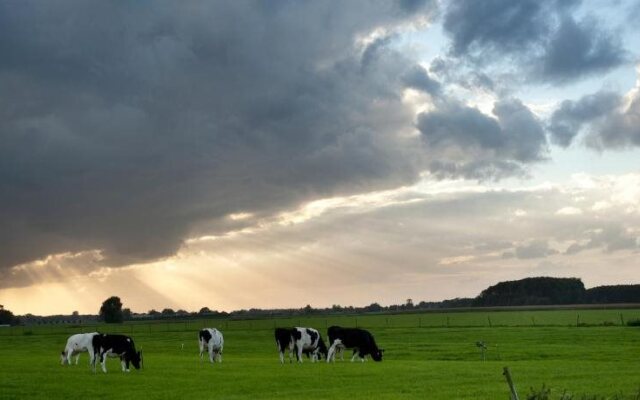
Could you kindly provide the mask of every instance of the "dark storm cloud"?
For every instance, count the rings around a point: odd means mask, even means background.
[[[452,38],[451,53],[453,57],[468,59],[477,66],[486,65],[507,60],[516,61],[522,70],[538,80],[562,83],[575,80],[587,75],[606,71],[623,63],[626,59],[626,53],[618,35],[601,27],[598,20],[593,17],[585,17],[577,22],[572,15],[581,1],[541,0],[524,0],[520,1],[500,0],[481,1],[463,0],[450,2],[445,12],[443,25],[445,32]]]
[[[552,142],[563,147],[569,146],[574,138],[580,131],[584,124],[609,113],[620,106],[621,99],[619,94],[611,92],[599,92],[584,97],[577,101],[573,101],[567,100],[563,101],[558,109],[554,111],[550,119],[549,129]]]
[[[179,5],[173,2],[139,3],[69,1],[52,3],[21,1],[0,4],[0,84],[7,95],[0,97],[0,266],[7,267],[55,253],[101,249],[107,265],[153,260],[173,254],[187,236],[226,230],[226,214],[242,211],[267,214],[308,199],[407,183],[417,178],[415,146],[395,134],[413,119],[400,102],[401,77],[413,63],[385,48],[383,41],[365,50],[365,57],[354,44],[356,37],[382,26],[388,29],[408,21],[415,12],[433,13],[428,2],[398,2],[358,1],[328,4],[321,2],[191,2]],[[378,117],[383,107],[386,118]]]
[[[402,10],[406,12],[413,13],[421,10],[428,9],[432,12],[434,5],[435,1],[431,0],[399,0],[398,4]]]
[[[597,22],[589,18],[578,23],[570,17],[564,17],[558,30],[554,33],[549,42],[543,58],[540,74],[543,78],[554,81],[565,81],[572,80],[581,75],[604,72],[623,63],[626,55],[619,38],[608,32],[599,29]]]
[[[518,52],[536,42],[541,37],[547,34],[549,28],[544,12],[549,2],[534,0],[513,1],[507,0],[494,0],[479,2],[471,0],[463,0],[461,1],[451,1],[445,13],[443,25],[445,32],[451,36],[453,41],[452,50],[454,54],[460,56],[470,53],[485,51]]]
[[[603,91],[587,95],[576,101],[564,101],[556,111],[552,114],[548,128],[551,133],[551,141],[566,148],[580,132],[585,132],[585,142],[587,146],[599,149],[620,148],[640,146],[640,98],[637,93],[631,96],[628,106],[626,105],[623,97],[615,93]]]
[[[611,112],[601,121],[597,121],[591,126],[589,134],[586,139],[588,145],[599,149],[610,148],[623,148],[627,147],[640,146],[640,92],[636,91],[635,96],[631,98],[630,104],[626,107],[619,107]]]
[[[435,96],[439,95],[441,87],[440,83],[436,80],[430,77],[427,71],[423,67],[419,66],[415,66],[405,74],[402,79],[406,86]]]
[[[430,165],[432,172],[445,176],[463,176],[479,179],[484,179],[524,173],[527,164],[544,159],[547,150],[546,137],[539,121],[526,106],[516,99],[505,99],[495,103],[493,111],[495,119],[475,109],[452,101],[434,111],[423,113],[418,116],[417,126],[434,159]]]

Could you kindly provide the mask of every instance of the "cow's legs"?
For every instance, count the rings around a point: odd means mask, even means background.
[[[198,340],[200,352],[200,358],[202,362],[203,360],[204,346],[204,342],[203,344],[202,340]]]
[[[93,349],[90,347],[88,350],[89,360],[89,364],[90,366],[94,364],[94,360],[95,356]]]
[[[91,359],[91,364],[94,374],[96,371],[96,365],[99,355],[99,350],[97,351],[94,349],[93,355]]]
[[[124,357],[121,357],[121,364],[122,372],[129,372],[129,371],[126,366],[126,361],[125,363]]]
[[[336,362],[335,361],[335,355],[336,349],[338,345],[338,340],[335,340],[331,345],[328,351],[327,352],[327,358],[326,362],[328,363],[332,361]]]
[[[291,364],[293,360],[294,346],[292,341],[289,345],[289,360]]]
[[[72,349],[68,351],[67,351],[66,355],[66,359],[65,361],[67,365],[72,365],[72,360],[74,353]]]
[[[79,361],[80,354],[79,352],[76,356],[75,363],[75,365],[78,365]]]
[[[207,349],[209,357],[210,363],[214,363],[215,361],[215,352],[213,344],[213,337],[209,342],[207,346]]]
[[[284,350],[283,352],[280,348],[279,351],[279,356],[281,364],[284,364]]]
[[[303,354],[302,345],[301,343],[300,343],[296,345],[297,349],[297,354],[296,352],[297,358],[299,363],[303,363],[302,352]]]
[[[107,371],[106,368],[106,364],[107,352],[105,351],[101,351],[100,358],[101,356],[101,367],[104,373],[108,372]]]

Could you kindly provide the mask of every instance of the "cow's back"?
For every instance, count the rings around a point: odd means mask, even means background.
[[[344,347],[351,348],[355,347],[362,348],[376,346],[372,336],[368,331],[358,328],[345,328],[333,326],[328,329],[329,340],[331,345],[336,339],[340,339]]]

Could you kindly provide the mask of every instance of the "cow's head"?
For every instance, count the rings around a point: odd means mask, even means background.
[[[320,337],[319,339],[317,351],[318,357],[320,359],[325,359],[327,358],[328,350],[322,338]]]
[[[382,361],[383,353],[384,353],[384,349],[375,349],[375,350],[371,352],[371,356],[374,361]]]
[[[136,369],[140,369],[142,360],[142,355],[141,351],[137,351],[139,352],[131,352],[128,357],[130,362],[134,367]]]

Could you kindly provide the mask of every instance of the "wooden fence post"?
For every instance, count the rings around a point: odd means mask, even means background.
[[[511,400],[519,400],[519,398],[512,380],[512,378],[508,367],[504,367],[503,372],[503,374],[505,377],[510,389],[510,394]]]
[[[623,314],[621,312],[620,315],[621,325],[623,326],[625,325],[624,320]]]
[[[577,314],[577,319],[576,326],[578,327],[580,324],[580,316],[581,315]]]
[[[492,327],[492,324],[490,316],[487,316],[489,327]]]

